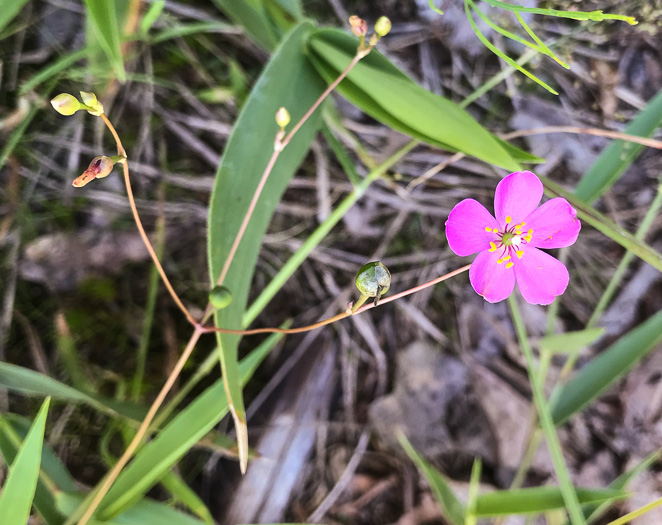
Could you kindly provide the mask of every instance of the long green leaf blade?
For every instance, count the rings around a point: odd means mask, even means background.
[[[30,513],[39,475],[45,425],[50,401],[48,397],[44,402],[19,451],[9,470],[8,476],[0,496],[0,516],[5,524],[27,524]]]
[[[590,168],[583,176],[576,188],[574,194],[580,199],[586,202],[592,202],[605,193],[617,180],[643,150],[644,145],[618,140],[613,142],[603,151]],[[626,134],[644,137],[652,137],[656,129],[662,125],[662,89],[649,102],[645,108],[635,117],[625,130]]]
[[[274,53],[247,100],[231,134],[218,170],[210,202],[208,246],[209,264],[212,284],[216,282],[246,213],[251,200],[273,151],[274,138],[278,130],[274,117],[280,106],[287,108],[294,122],[301,118],[324,91],[325,85],[302,52],[304,39],[313,28],[312,24],[305,22],[293,29]],[[225,280],[233,295],[232,305],[216,314],[216,326],[239,327],[246,307],[251,281],[264,234],[282,194],[303,158],[321,124],[319,109],[310,118],[280,155],[263,190]],[[224,334],[218,336],[223,377],[227,385],[241,451],[247,448],[245,412],[237,367],[237,350],[240,337]]]
[[[465,508],[457,498],[453,492],[447,479],[423,458],[413,447],[401,432],[397,438],[407,454],[423,474],[428,482],[443,515],[448,521],[454,525],[463,525],[465,521]]]
[[[662,310],[626,334],[592,360],[577,373],[560,391],[552,408],[552,417],[556,425],[561,424],[574,414],[593,401],[625,374],[662,340]]]
[[[461,151],[485,161],[514,171],[520,168],[518,163],[498,139],[474,120],[469,114],[451,101],[433,94],[419,86],[399,70],[377,51],[373,50],[370,54],[360,61],[337,88],[340,93],[367,114],[399,131],[426,142],[453,151]],[[349,62],[356,52],[356,39],[339,30],[323,29],[313,33],[308,42],[309,56],[320,74],[329,81],[335,78]]]
[[[496,491],[480,495],[477,499],[476,512],[477,516],[501,516],[506,515],[540,513],[556,509],[563,509],[565,505],[560,489],[556,487],[536,487],[530,488],[502,491]],[[581,504],[606,502],[627,497],[627,492],[621,490],[609,489],[596,490],[576,488],[577,498]]]
[[[84,0],[88,19],[96,37],[119,81],[124,84],[126,77],[126,73],[124,67],[121,49],[121,36],[120,24],[117,15],[117,8],[115,0]]]

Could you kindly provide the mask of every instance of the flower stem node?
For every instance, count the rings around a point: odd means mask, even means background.
[[[380,37],[384,37],[391,31],[392,25],[390,19],[382,15],[375,23],[374,28],[375,33]]]
[[[380,297],[387,292],[390,287],[391,279],[391,274],[385,265],[378,261],[368,263],[360,268],[355,279],[355,284],[361,295],[357,302],[351,308],[352,313],[365,303],[368,298],[374,297],[374,304],[377,305]]]
[[[209,296],[209,302],[215,309],[220,310],[225,308],[229,306],[232,301],[232,295],[229,289],[222,285],[220,286],[216,286],[210,291]]]
[[[280,107],[277,111],[275,115],[276,122],[282,131],[283,131],[290,122],[291,118],[289,113],[285,107]]]
[[[81,91],[80,93],[83,103],[86,107],[80,109],[86,109],[91,115],[98,116],[103,115],[104,111],[103,105],[99,102],[96,96],[93,92],[87,92]]]
[[[73,181],[72,185],[75,187],[82,187],[84,186],[96,178],[103,178],[108,176],[111,172],[116,161],[113,158],[105,156],[98,156],[93,159],[87,169],[78,177]]]
[[[77,112],[78,110],[83,109],[80,102],[73,95],[66,93],[61,93],[55,97],[51,100],[51,104],[56,111],[62,115],[66,116],[70,116]]]

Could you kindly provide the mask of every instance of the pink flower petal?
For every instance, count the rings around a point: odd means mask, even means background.
[[[446,236],[451,249],[457,256],[467,256],[489,248],[489,242],[498,239],[496,233],[486,230],[486,228],[493,229],[498,227],[497,222],[483,205],[473,199],[465,199],[456,205],[451,212],[446,223]]]
[[[553,302],[554,298],[564,292],[569,282],[569,274],[564,264],[548,254],[530,246],[525,246],[522,258],[514,260],[515,264],[514,268],[519,290],[526,301],[532,304],[548,305]]]
[[[529,229],[533,229],[531,241],[527,245],[547,249],[571,246],[576,240],[582,224],[577,218],[576,210],[563,198],[558,197],[546,202],[528,216],[525,220],[524,233]]]
[[[511,222],[516,224],[522,222],[530,213],[534,211],[540,202],[543,194],[543,186],[540,180],[536,175],[529,171],[513,172],[501,180],[497,186],[495,194],[495,212],[496,218],[502,228],[506,226],[506,217],[511,216]]]
[[[498,264],[499,252],[482,251],[476,258],[469,269],[469,273],[470,281],[475,291],[489,302],[493,303],[501,301],[506,298],[512,293],[515,283],[515,276],[514,267],[507,268],[505,263]]]

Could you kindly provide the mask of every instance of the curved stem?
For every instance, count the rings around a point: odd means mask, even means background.
[[[370,303],[359,308],[354,312],[350,311],[346,311],[329,318],[307,326],[289,329],[273,328],[274,327],[243,330],[211,327],[202,327],[201,331],[208,333],[213,332],[223,333],[237,335],[252,335],[268,333],[293,334],[301,333],[311,331],[349,317],[383,305],[419,291],[444,281],[468,270],[471,265],[465,265],[465,266],[422,284],[385,298],[380,298],[378,304]]]
[[[151,257],[168,291],[176,304],[186,317],[191,324],[197,327],[199,324],[182,302],[170,282],[148,237],[145,231],[136,206],[131,186],[128,163],[128,159],[122,163],[125,186],[130,206],[137,228],[145,246]],[[112,134],[116,142],[118,153],[126,158],[126,152],[123,146],[120,138],[112,124],[105,114],[101,114],[100,116]]]

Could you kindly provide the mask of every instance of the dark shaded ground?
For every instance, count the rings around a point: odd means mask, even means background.
[[[485,485],[506,488],[515,476],[534,422],[528,381],[505,304],[487,305],[462,277],[319,332],[288,338],[248,386],[251,443],[264,458],[252,462],[247,476],[240,481],[236,463],[205,451],[191,453],[179,468],[222,523],[289,521],[365,524],[442,523],[427,487],[392,438],[395,426],[405,426],[415,446],[456,481],[458,492],[465,493],[473,456],[483,457]],[[113,148],[111,138],[85,114],[62,120],[34,91],[19,98],[16,90],[37,71],[83,43],[82,8],[74,2],[31,2],[20,15],[22,29],[1,42],[0,135],[5,141],[31,108],[43,106],[0,174],[0,237],[2,312],[0,319],[0,357],[71,382],[56,336],[68,327],[79,355],[84,382],[112,396],[132,377],[151,268],[133,226],[120,177],[115,175],[76,191],[70,184],[94,156]],[[121,133],[130,156],[137,202],[150,232],[162,212],[166,223],[164,266],[187,304],[204,304],[208,286],[205,245],[207,205],[216,167],[240,104],[267,59],[239,30],[223,34],[197,35],[153,46],[134,44],[128,71],[155,77],[155,82],[110,83],[95,88]],[[466,264],[448,251],[443,225],[452,206],[470,196],[491,207],[493,189],[504,172],[470,159],[459,160],[412,189],[407,184],[449,158],[443,152],[421,145],[400,164],[390,180],[377,182],[286,285],[255,325],[274,327],[290,316],[298,326],[343,309],[352,296],[353,273],[366,261],[381,259],[394,275],[392,291],[404,289]],[[634,28],[623,23],[586,24],[567,20],[534,18],[529,21],[544,40],[559,41],[560,54],[573,65],[566,71],[547,58],[532,62],[532,69],[561,92],[556,98],[520,75],[511,76],[468,108],[477,119],[497,133],[559,124],[620,130],[662,86],[661,2],[558,2],[553,8],[598,9],[637,16],[642,22]],[[383,13],[394,21],[393,32],[379,46],[397,65],[430,90],[459,102],[504,67],[471,33],[460,5],[446,5],[444,18],[432,13],[425,2],[383,2],[378,13],[364,4],[333,0],[311,2],[308,13],[335,26],[355,12],[371,21]],[[662,444],[662,356],[656,351],[624,381],[561,430],[561,438],[575,483],[601,488]],[[263,247],[253,287],[258,291],[351,187],[326,143],[320,136],[281,202]],[[572,283],[561,301],[557,331],[583,328],[624,251],[597,231],[585,226],[578,242],[566,255]],[[49,422],[49,441],[81,483],[94,484],[105,470],[97,452],[107,421],[88,409],[60,406]],[[609,333],[581,358],[580,363],[662,307],[660,273],[636,260],[603,320]],[[609,141],[595,137],[556,134],[535,136],[519,145],[548,160],[535,170],[571,189]],[[600,210],[633,232],[655,194],[662,163],[659,152],[647,149],[598,205]],[[189,331],[164,290],[160,288],[147,365],[146,403],[164,380]],[[407,140],[371,120],[338,98],[345,124],[373,160],[383,160]],[[167,3],[163,21],[223,20],[222,14],[206,2],[187,4]],[[661,495],[662,482],[657,467],[629,486],[635,495],[618,510],[630,511]],[[535,456],[527,483],[553,483],[553,470],[543,445]],[[546,329],[546,309],[523,304],[529,333],[539,337]],[[35,401],[3,394],[1,410],[30,414]],[[86,82],[63,78],[51,92],[77,92]],[[652,228],[647,240],[660,250],[660,220]],[[497,38],[495,42],[517,58],[523,50]],[[637,523],[661,523],[662,515],[653,512]],[[210,349],[203,344],[194,358],[198,364]],[[563,362],[554,361],[549,376],[557,377]],[[367,171],[357,159],[359,174]]]

